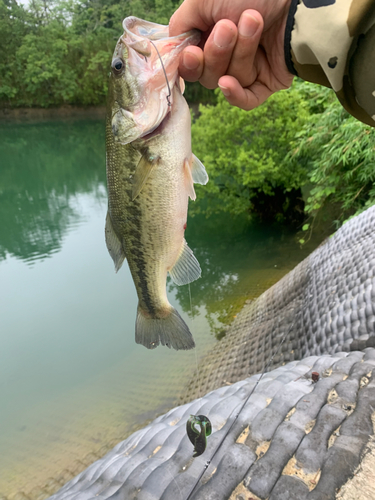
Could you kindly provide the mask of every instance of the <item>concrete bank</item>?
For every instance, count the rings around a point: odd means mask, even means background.
[[[375,384],[375,276],[375,210],[374,206],[346,224],[292,271],[255,301],[245,306],[223,339],[208,356],[191,382],[183,398],[188,402],[175,408],[119,444],[106,455],[64,486],[51,500],[127,499],[152,500],[161,499],[244,500],[248,498],[278,500],[374,498],[374,468]],[[186,421],[190,414],[204,414],[212,421],[213,429],[205,453],[194,459],[192,445],[186,436]],[[260,376],[269,361],[268,372]]]

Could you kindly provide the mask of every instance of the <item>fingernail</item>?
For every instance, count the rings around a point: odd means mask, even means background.
[[[214,30],[214,36],[213,40],[216,45],[221,48],[225,48],[229,46],[233,40],[234,34],[231,28],[230,28],[221,24],[217,24]]]
[[[219,85],[220,89],[225,97],[229,97],[231,94],[230,89],[226,87],[222,86]]]
[[[190,70],[194,70],[198,68],[200,63],[198,58],[193,54],[189,52],[185,52],[182,57],[182,62],[186,69]]]
[[[243,14],[241,17],[238,28],[239,32],[240,35],[244,37],[250,37],[254,36],[258,29],[259,25],[259,21],[255,18],[249,14]]]

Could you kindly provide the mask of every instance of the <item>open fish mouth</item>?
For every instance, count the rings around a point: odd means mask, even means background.
[[[135,42],[142,42],[146,45],[147,41],[158,41],[167,39],[171,41],[181,40],[184,46],[191,45],[196,45],[199,43],[201,36],[199,30],[192,30],[186,33],[172,37],[169,36],[169,25],[162,25],[139,19],[133,16],[131,16],[124,19],[123,24],[125,35]]]
[[[172,37],[169,36],[169,26],[154,23],[139,19],[135,17],[128,17],[123,22],[124,33],[122,37],[123,42],[130,48],[134,50],[146,59],[152,56],[155,58],[155,67],[157,68],[159,64],[163,65],[169,79],[170,75],[177,73],[179,55],[186,46],[191,45],[196,45],[200,42],[201,35],[198,30],[194,30]],[[153,56],[153,51],[156,52]]]
[[[169,27],[166,25],[161,25],[147,21],[132,16],[126,18],[123,22],[123,26],[125,33],[136,41],[142,40],[146,38],[150,40],[158,40],[169,37]]]
[[[124,33],[119,40],[114,53],[112,63],[113,77],[116,81],[116,93],[114,100],[117,104],[112,115],[112,128],[116,142],[124,145],[154,132],[166,118],[173,104],[173,87],[181,80],[178,74],[179,56],[183,49],[189,45],[198,44],[201,36],[199,30],[192,30],[186,33],[173,37],[169,37],[169,27],[146,21],[133,17],[128,17],[123,22]]]

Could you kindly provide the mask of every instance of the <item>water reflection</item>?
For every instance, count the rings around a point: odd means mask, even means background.
[[[104,125],[102,121],[79,122],[0,127],[0,422],[0,495],[11,496],[20,490],[32,500],[40,498],[42,485],[65,469],[73,475],[104,453],[103,447],[124,438],[132,427],[172,407],[197,365],[194,351],[175,351],[160,347],[152,352],[134,343],[134,328],[137,300],[129,269],[125,264],[117,275],[104,243],[104,223],[106,211]],[[246,298],[256,296],[304,257],[293,237],[275,229],[250,226],[246,217],[234,219],[222,216],[208,219],[200,215],[188,221],[186,237],[202,267],[202,278],[191,284],[192,315],[189,288],[168,284],[168,299],[178,309],[193,332],[199,357],[205,355],[216,341],[212,333],[220,333],[221,323],[231,319]]]
[[[117,275],[104,243],[104,224],[106,211],[104,122],[87,122],[2,126],[0,132],[0,481],[0,497],[9,497],[21,491],[31,500],[41,497],[44,484],[64,470],[74,475],[95,458],[91,453],[102,455],[107,446],[125,438],[130,428],[172,407],[196,361],[194,352],[178,352],[161,348],[152,352],[134,343],[134,329],[137,300],[129,269],[125,264]],[[193,325],[194,336],[202,355],[212,344],[204,314]],[[172,291],[168,298],[174,306],[181,309]],[[181,312],[186,322],[190,320]]]
[[[224,213],[207,219],[202,215],[197,215],[189,221],[186,237],[202,268],[202,278],[190,284],[191,295],[186,287],[178,287],[169,280],[169,290],[174,292],[183,310],[190,316],[198,316],[200,307],[205,306],[207,319],[213,333],[220,337],[223,331],[223,324],[230,323],[246,300],[256,297],[280,278],[297,263],[310,253],[316,242],[300,249],[296,241],[296,235],[284,227],[267,226],[251,223],[246,215],[234,217]],[[190,294],[192,298],[192,305],[190,301]]]
[[[19,126],[1,126],[0,131],[1,136],[0,147],[1,170],[0,174],[0,259],[4,259],[7,254],[31,262],[36,259],[44,258],[61,249],[62,239],[68,230],[81,222],[82,216],[74,204],[74,197],[80,193],[92,193],[95,197],[105,199],[104,135],[102,122],[75,122]]]

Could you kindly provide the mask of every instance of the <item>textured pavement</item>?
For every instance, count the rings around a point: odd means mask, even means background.
[[[328,500],[336,498],[342,487],[370,455],[375,422],[375,383],[373,374],[375,365],[375,206],[347,223],[292,271],[255,301],[245,306],[223,339],[205,359],[189,385],[183,398],[184,405],[176,407],[124,441],[64,486],[51,500],[157,500],[227,500],[267,499],[272,500]],[[193,459],[193,447],[186,434],[186,420],[192,415],[204,414],[212,421],[213,431],[204,454]],[[260,375],[271,358],[270,371]],[[207,395],[196,399],[203,392]]]

